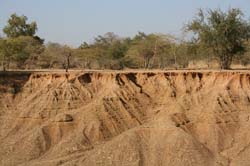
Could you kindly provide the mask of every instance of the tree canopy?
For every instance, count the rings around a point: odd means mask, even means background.
[[[245,52],[246,48],[244,43],[250,36],[250,27],[249,22],[243,19],[243,12],[239,9],[230,9],[226,12],[224,12],[219,9],[215,10],[211,10],[211,9],[206,12],[200,9],[198,13],[196,18],[188,25],[187,30],[194,32],[197,38],[197,42],[203,44],[207,47],[213,49],[213,53],[219,58],[221,67],[223,69],[229,69],[232,62],[233,58],[236,54],[241,54]]]
[[[184,68],[189,68],[193,65],[197,69],[200,63],[201,68],[210,68],[219,66],[223,69],[229,69],[232,63],[237,63],[245,66],[250,65],[250,44],[249,40],[250,34],[250,25],[249,21],[245,20],[243,14],[240,9],[229,9],[226,13],[218,9],[215,10],[200,10],[196,16],[185,28],[184,35],[191,32],[191,38],[179,37],[167,34],[138,32],[135,36],[129,37],[122,37],[112,32],[105,33],[94,38],[92,42],[83,42],[78,48],[73,48],[63,44],[49,42],[45,44],[43,39],[36,35],[38,28],[35,21],[28,23],[28,18],[25,16],[20,16],[12,14],[3,30],[5,35],[0,38],[0,61],[3,70],[14,69],[35,69],[39,68],[54,69],[66,69],[67,72],[70,68],[99,69],[114,69],[137,68],[153,69]]]
[[[7,37],[11,38],[15,38],[21,36],[34,36],[37,30],[37,26],[36,22],[27,23],[28,18],[26,16],[22,15],[23,16],[19,16],[16,14],[12,14],[10,17],[9,21],[8,19],[8,24],[4,27],[3,31],[6,35]]]
[[[30,65],[25,64],[27,63],[25,62],[33,63],[37,59],[37,55],[42,53],[44,49],[43,44],[43,39],[37,36],[35,36],[35,34],[37,30],[37,26],[36,22],[28,23],[27,22],[28,18],[25,16],[19,16],[15,14],[12,14],[9,19],[7,24],[4,28],[3,31],[7,37],[8,38],[4,38],[0,39],[0,53],[2,61],[3,70],[6,70],[6,68],[9,68],[11,62],[15,62],[17,67],[21,68],[25,68]]]

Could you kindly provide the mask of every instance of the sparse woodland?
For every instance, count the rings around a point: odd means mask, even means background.
[[[0,54],[1,70],[18,69],[112,69],[123,69],[130,68],[137,69],[141,68],[148,69],[174,69],[189,68],[192,64],[198,68],[195,64],[200,63],[204,64],[202,68],[213,68],[215,63],[218,64],[218,68],[225,69],[230,69],[232,64],[237,64],[243,67],[250,64],[250,44],[249,40],[250,34],[250,23],[245,17],[240,9],[230,9],[225,12],[218,10],[209,10],[205,11],[201,10],[197,13],[196,17],[192,20],[183,28],[188,37],[179,38],[175,36],[163,34],[147,34],[140,32],[132,37],[123,38],[111,32],[95,37],[92,43],[83,42],[78,48],[72,48],[68,46],[50,42],[45,44],[43,38],[35,35],[38,28],[36,22],[28,23],[28,18],[25,16],[11,15],[3,31],[5,35],[0,38]]]

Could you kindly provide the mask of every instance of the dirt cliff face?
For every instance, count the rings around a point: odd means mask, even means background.
[[[168,71],[166,72],[92,72],[52,73],[22,73],[0,74],[0,165],[114,165],[146,166],[159,165],[204,165],[239,166],[249,165],[250,159],[250,72],[184,71]]]

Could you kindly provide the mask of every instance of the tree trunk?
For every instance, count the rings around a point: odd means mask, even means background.
[[[233,56],[231,55],[223,55],[220,57],[220,61],[221,69],[230,69],[230,68],[232,61]]]
[[[67,73],[70,66],[70,59],[71,53],[69,53],[66,58],[67,58],[66,61],[66,68],[65,66],[66,70]]]
[[[2,61],[2,70],[5,71],[6,71],[6,69],[4,61]]]
[[[68,72],[69,64],[69,57],[67,55],[67,61],[65,66],[66,72]]]
[[[208,56],[207,60],[207,64],[208,70],[210,68],[210,64],[211,60],[210,61],[210,56]]]
[[[173,52],[174,56],[174,66],[176,70],[177,68],[177,59],[176,52],[176,48],[174,48],[174,54]]]
[[[156,39],[155,44],[153,54],[151,66],[149,67],[153,68],[155,61],[155,59],[157,55],[157,41]]]
[[[2,67],[3,71],[6,71],[5,62],[5,55],[3,55]]]
[[[6,70],[10,68],[10,59],[8,57],[7,61],[7,65]]]
[[[144,59],[144,68],[146,69],[150,68],[149,67],[150,58],[146,57]]]

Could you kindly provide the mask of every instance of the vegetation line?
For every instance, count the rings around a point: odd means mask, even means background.
[[[250,22],[244,19],[244,15],[240,9],[232,8],[225,12],[218,9],[205,11],[200,9],[195,18],[185,26],[184,32],[193,37],[186,39],[181,39],[171,35],[159,34],[147,34],[140,32],[133,37],[122,38],[111,32],[96,37],[92,43],[83,43],[77,48],[72,48],[66,45],[61,45],[57,43],[50,43],[44,44],[44,40],[38,36],[36,36],[37,26],[36,22],[27,23],[28,19],[26,16],[20,16],[12,14],[3,30],[5,36],[0,38],[0,57],[1,67],[2,71],[24,69],[24,70],[45,69],[65,69],[66,73],[70,68],[79,69],[166,69],[201,68],[212,69],[216,68],[225,69],[230,69],[232,65],[238,64],[241,68],[245,68],[250,62],[250,44],[249,40],[250,34]]]

